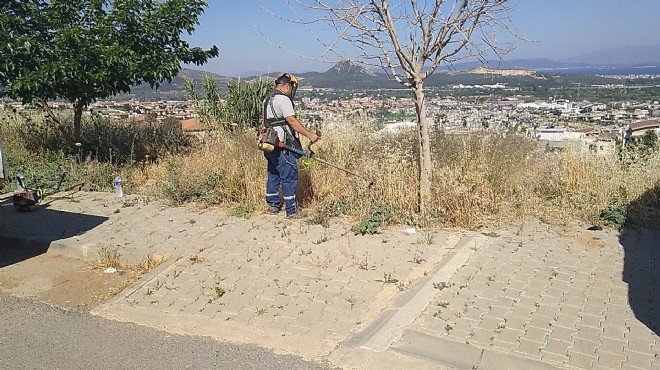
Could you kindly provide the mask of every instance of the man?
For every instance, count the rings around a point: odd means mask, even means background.
[[[298,134],[304,135],[313,143],[319,140],[319,136],[309,130],[297,119],[293,102],[298,83],[295,77],[285,73],[278,77],[275,82],[275,88],[265,99],[263,103],[264,111],[264,124],[268,127],[272,127],[277,133],[280,141],[290,146],[301,148]],[[297,218],[301,216],[300,209],[296,199],[296,193],[298,181],[298,173],[297,158],[293,152],[277,147],[276,146],[272,152],[263,152],[267,160],[267,171],[266,200],[271,214],[277,214],[280,210],[282,205],[278,191],[281,185],[282,194],[287,218]]]

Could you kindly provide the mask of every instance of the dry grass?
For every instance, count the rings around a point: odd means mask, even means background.
[[[647,219],[659,219],[657,207],[660,202],[660,152],[643,161],[621,161],[615,156],[608,157],[576,152],[545,153],[535,141],[511,135],[453,134],[432,133],[434,163],[433,194],[429,215],[421,218],[417,213],[418,166],[415,155],[417,146],[414,132],[393,135],[374,132],[371,124],[350,123],[325,129],[323,140],[314,148],[317,156],[373,180],[374,184],[315,161],[301,166],[298,199],[304,207],[312,210],[311,222],[326,224],[334,216],[347,216],[354,222],[365,219],[375,209],[388,211],[387,222],[423,226],[442,221],[443,225],[467,228],[507,222],[528,217],[537,217],[555,225],[569,222],[577,218],[597,224],[602,210],[614,204],[626,206],[628,213]],[[54,175],[60,170],[51,167],[54,160],[67,172],[67,181],[85,181],[85,190],[111,190],[110,183],[116,172],[121,170],[126,192],[164,197],[175,203],[197,202],[202,205],[219,205],[233,209],[265,211],[266,162],[256,146],[254,130],[219,133],[201,140],[189,154],[161,158],[154,164],[141,163],[121,168],[96,161],[78,161],[53,155],[47,158],[34,158],[26,150],[14,128],[24,119],[11,113],[0,112],[0,133],[4,140],[10,173],[29,158],[43,168],[38,171]]]
[[[646,162],[625,166],[615,157],[605,157],[566,151],[560,154],[542,152],[535,141],[516,136],[475,134],[449,135],[437,133],[434,137],[434,171],[431,221],[440,220],[451,226],[471,228],[481,225],[502,223],[527,217],[538,217],[551,223],[560,224],[577,218],[597,223],[601,212],[607,205],[615,203],[627,204],[660,183],[660,155],[655,155]],[[430,218],[420,218],[417,213],[418,170],[414,153],[416,145],[413,134],[384,135],[372,132],[366,127],[347,126],[330,128],[315,151],[319,157],[374,180],[374,185],[317,162],[301,166],[298,198],[304,206],[313,210],[313,222],[324,223],[333,216],[346,215],[355,220],[366,216],[373,206],[385,207],[390,213],[389,222],[426,225]],[[243,205],[264,211],[265,161],[255,145],[253,131],[236,133],[225,133],[208,140],[190,155],[170,159],[135,176],[142,183],[141,192],[156,193],[178,202],[196,201],[229,206]]]

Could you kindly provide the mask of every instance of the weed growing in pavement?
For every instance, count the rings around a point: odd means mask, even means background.
[[[321,237],[321,238],[314,242],[312,242],[312,243],[317,245],[325,242],[329,240],[329,234],[328,236],[327,232],[324,232]]]
[[[397,285],[398,290],[400,291],[404,291],[408,289],[410,287],[411,283],[409,281],[408,283],[398,282]]]
[[[354,296],[352,295],[344,299],[350,304],[352,310],[353,306],[354,307],[357,302],[357,298]]]
[[[316,267],[320,268],[325,269],[329,268],[333,261],[333,259],[329,252],[326,252],[326,253],[323,259],[322,259],[318,256],[316,256],[316,261],[312,264]]]
[[[434,282],[433,285],[434,288],[437,289],[441,291],[446,288],[450,287],[450,285],[445,282],[440,282],[438,283]]]
[[[257,314],[260,315],[266,314],[268,311],[267,307],[260,307],[262,308],[257,308],[256,311]]]
[[[196,264],[203,263],[205,259],[197,253],[198,254],[192,255],[194,256],[189,256],[189,260],[191,263],[192,264]]]
[[[366,234],[376,234],[380,233],[380,229],[390,217],[390,213],[386,207],[382,206],[375,206],[371,208],[370,213],[362,218],[362,219],[358,224],[353,227],[353,231],[357,234],[365,235]]]
[[[416,264],[421,264],[426,261],[424,258],[417,254],[415,254],[410,262],[412,262]]]
[[[105,246],[99,250],[99,259],[97,262],[96,267],[101,269],[112,268],[119,269],[123,267],[123,263],[121,261],[121,255],[117,248],[113,248]]]
[[[424,244],[429,245],[433,244],[434,240],[434,234],[430,232],[428,232],[421,235],[417,242],[419,244]]]
[[[216,299],[222,298],[226,293],[226,290],[223,288],[219,286],[215,286],[214,289]]]
[[[242,204],[230,209],[230,213],[231,215],[245,219],[249,219],[254,211],[254,209],[252,205],[248,204]]]
[[[378,279],[374,281],[381,282],[384,284],[394,284],[398,282],[398,279],[392,277],[392,273],[384,273],[383,279]]]
[[[358,268],[364,270],[375,270],[376,266],[374,265],[370,265],[369,262],[369,254],[367,253],[366,252],[364,260],[359,263]]]

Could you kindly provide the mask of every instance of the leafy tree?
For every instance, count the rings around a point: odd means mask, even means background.
[[[655,131],[651,130],[645,132],[642,136],[640,141],[642,145],[649,149],[647,150],[653,151],[657,149],[658,147],[658,137]]]
[[[294,11],[300,18],[280,17],[295,23],[307,25],[317,23],[327,25],[333,32],[334,39],[322,41],[325,51],[323,60],[327,60],[326,53],[333,52],[341,58],[354,59],[363,65],[382,68],[393,79],[410,90],[414,99],[417,122],[417,130],[420,185],[419,192],[419,209],[422,214],[429,213],[427,207],[431,199],[432,165],[427,104],[424,82],[443,64],[450,64],[460,59],[473,58],[484,60],[489,51],[500,55],[509,52],[511,45],[499,44],[495,35],[500,29],[517,36],[509,17],[509,12],[515,1],[497,0],[437,0],[433,1],[339,0],[330,2],[323,0],[296,0],[288,3],[295,4],[303,11]]]
[[[220,53],[215,45],[208,50],[191,46],[180,37],[183,32],[192,34],[200,16],[207,5],[203,0],[6,0],[0,4],[0,73],[0,95],[20,99],[25,103],[36,102],[49,114],[71,144],[80,140],[82,110],[94,101],[121,93],[129,93],[132,86],[147,82],[153,89],[166,80],[170,82],[179,73],[181,63],[203,64]],[[62,98],[71,102],[74,108],[73,133],[60,123],[46,102]]]

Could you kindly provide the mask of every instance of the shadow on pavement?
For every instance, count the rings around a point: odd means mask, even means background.
[[[660,299],[658,258],[660,247],[660,184],[645,193],[629,205],[626,210],[626,225],[620,235],[620,242],[624,249],[624,264],[623,279],[628,285],[629,290],[628,295],[630,305],[637,319],[653,331],[656,335],[660,335]]]
[[[0,268],[11,265],[47,252],[53,242],[85,233],[104,223],[109,218],[98,216],[73,213],[49,208],[48,203],[37,206],[31,212],[19,212],[15,210],[10,197],[0,200]]]

